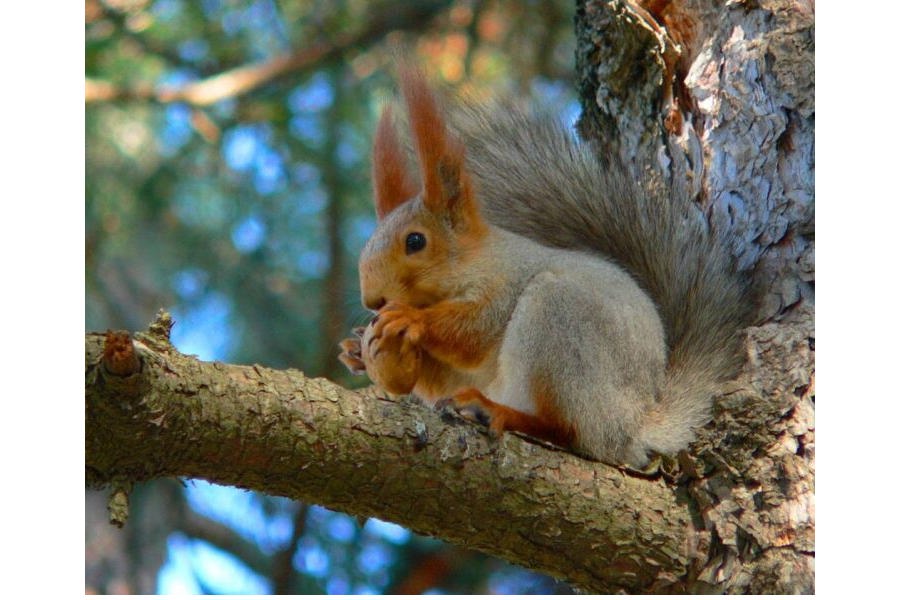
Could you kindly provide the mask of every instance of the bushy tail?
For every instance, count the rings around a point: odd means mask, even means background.
[[[693,428],[707,421],[711,397],[722,380],[734,374],[740,364],[738,330],[747,323],[752,304],[745,281],[735,274],[731,257],[709,231],[700,211],[691,206],[684,192],[664,189],[662,185],[640,184],[615,157],[598,157],[591,147],[577,141],[553,116],[512,102],[499,102],[489,105],[461,104],[448,107],[450,125],[465,143],[468,164],[486,217],[492,223],[551,246],[597,252],[628,270],[655,301],[660,312],[669,345],[669,363],[662,402],[648,420],[640,438],[648,449],[671,454],[691,441]]]

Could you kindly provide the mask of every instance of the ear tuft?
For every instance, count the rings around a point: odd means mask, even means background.
[[[379,221],[397,207],[412,198],[417,191],[415,184],[410,176],[403,148],[398,137],[389,105],[383,111],[378,124],[373,145],[373,161],[372,168],[376,215]]]
[[[424,204],[432,212],[450,211],[451,216],[459,216],[461,212],[470,213],[474,201],[471,196],[471,187],[465,167],[465,152],[462,143],[448,132],[436,99],[420,70],[405,64],[399,71],[400,86],[407,105],[411,130],[420,163],[424,188]]]

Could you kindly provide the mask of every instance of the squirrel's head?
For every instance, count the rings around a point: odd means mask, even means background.
[[[448,132],[433,95],[419,71],[405,68],[400,75],[401,87],[408,111],[410,126],[420,168],[422,187],[420,191],[407,165],[404,149],[397,136],[390,109],[385,109],[378,124],[373,147],[373,183],[378,227],[361,254],[359,269],[363,304],[373,311],[392,301],[422,307],[463,292],[463,278],[457,275],[475,258],[487,234],[487,226],[480,214],[465,163],[464,146]]]

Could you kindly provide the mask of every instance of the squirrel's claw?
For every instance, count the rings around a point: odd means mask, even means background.
[[[424,322],[421,311],[410,306],[394,302],[390,302],[380,311],[372,323],[374,337],[395,337],[404,336],[414,345],[418,343],[424,331]]]
[[[482,425],[490,428],[492,420],[490,414],[479,405],[467,402],[458,402],[456,397],[451,397],[440,398],[435,404],[435,408],[440,411],[445,410],[452,410],[461,417],[469,421],[476,422]],[[491,433],[493,437],[493,429]]]

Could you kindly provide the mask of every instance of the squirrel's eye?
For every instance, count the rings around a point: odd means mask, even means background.
[[[426,244],[426,239],[423,233],[413,232],[406,236],[406,253],[411,254],[419,251],[425,248]]]

